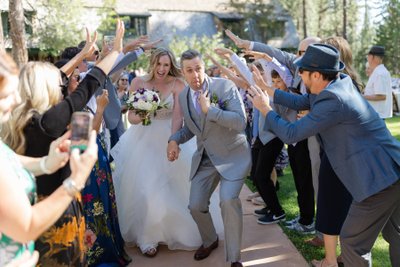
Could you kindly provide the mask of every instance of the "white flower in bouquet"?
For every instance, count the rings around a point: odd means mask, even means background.
[[[154,91],[149,90],[141,88],[131,94],[126,102],[129,109],[137,111],[135,112],[142,117],[142,125],[148,125],[152,122],[149,117],[151,112],[155,112],[156,110],[160,108],[160,98],[158,94]]]

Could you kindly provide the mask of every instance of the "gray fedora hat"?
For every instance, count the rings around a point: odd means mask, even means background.
[[[324,44],[311,44],[307,49],[304,55],[294,61],[294,64],[298,66],[298,67],[307,71],[315,71],[329,73],[334,72],[338,72],[342,71],[345,67],[344,63],[340,61],[340,54],[338,50],[334,47],[330,45]]]
[[[372,46],[368,53],[369,54],[373,55],[384,56],[385,52],[385,48],[382,46]]]

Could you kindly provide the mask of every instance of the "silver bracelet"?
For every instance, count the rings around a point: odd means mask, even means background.
[[[63,186],[64,188],[71,197],[75,197],[81,190],[83,188],[79,188],[76,184],[74,180],[70,177],[69,177],[63,181]]]
[[[47,169],[45,164],[48,157],[49,156],[45,156],[41,158],[40,163],[40,167],[41,171],[45,174],[51,174],[52,172],[51,170]]]

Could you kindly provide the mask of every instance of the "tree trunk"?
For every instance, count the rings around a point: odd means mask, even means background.
[[[5,47],[4,34],[2,24],[2,13],[0,10],[0,52],[1,52],[5,51]]]
[[[345,0],[343,0],[343,30],[342,37],[346,39],[347,39],[347,29],[346,31],[347,27],[347,1]]]
[[[303,33],[305,39],[308,35],[307,34],[307,26],[306,11],[306,0],[304,0],[302,1],[303,17]]]
[[[28,55],[27,50],[25,37],[24,16],[23,8],[22,4],[22,0],[9,0],[9,13],[10,27],[10,31],[9,31],[12,43],[12,55],[14,59],[18,66],[22,66],[23,64],[27,63],[28,59]]]

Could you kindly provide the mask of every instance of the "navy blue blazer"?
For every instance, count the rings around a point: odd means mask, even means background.
[[[296,95],[276,90],[274,96],[274,102],[296,110],[310,109],[310,113],[298,121],[291,123],[284,120],[275,112],[269,112],[266,117],[265,129],[273,132],[286,143],[297,142],[311,136],[316,135],[330,162],[336,174],[356,201],[361,201],[381,191],[399,180],[400,174],[400,142],[393,137],[387,128],[385,123],[365,99],[360,94],[353,85],[351,78],[343,74],[330,84],[318,95]]]

